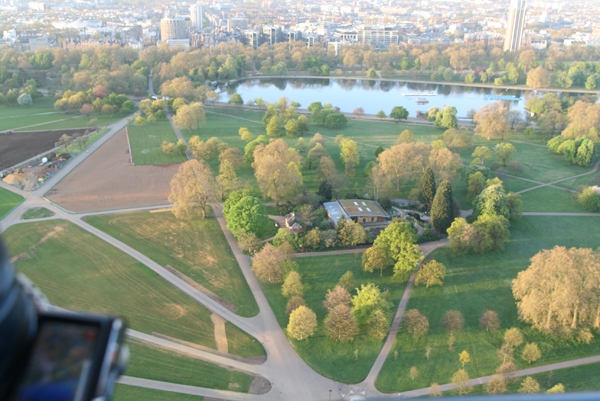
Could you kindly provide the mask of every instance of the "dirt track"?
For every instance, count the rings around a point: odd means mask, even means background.
[[[46,196],[50,200],[71,211],[78,212],[93,211],[162,204],[166,204],[170,188],[169,184],[179,165],[175,164],[156,166],[132,166],[129,162],[128,146],[125,131],[123,129],[98,149],[54,187]]]

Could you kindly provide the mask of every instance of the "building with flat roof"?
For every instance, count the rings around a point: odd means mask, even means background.
[[[200,4],[194,4],[190,6],[190,19],[193,27],[198,29],[201,30],[203,29],[203,14],[202,5]]]
[[[180,17],[166,17],[160,20],[160,24],[161,40],[166,41],[172,39],[188,39],[188,30],[185,23],[184,19]]]
[[[340,200],[329,202],[325,202],[323,205],[327,212],[329,217],[333,222],[336,227],[339,220],[343,217],[346,219],[354,221],[364,225],[370,223],[382,223],[388,221],[390,217],[376,201],[370,200],[351,199],[349,200]]]

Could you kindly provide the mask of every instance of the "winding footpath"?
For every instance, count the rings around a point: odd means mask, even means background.
[[[353,385],[345,385],[326,378],[318,374],[299,357],[284,334],[256,278],[250,268],[250,259],[242,252],[235,238],[227,229],[220,204],[212,204],[217,220],[248,284],[255,298],[260,311],[256,316],[249,318],[238,316],[146,256],[113,237],[91,226],[83,220],[86,216],[131,211],[163,209],[171,205],[163,205],[77,214],[71,213],[45,199],[43,195],[80,164],[87,157],[128,124],[129,119],[123,119],[111,125],[108,132],[85,151],[76,156],[41,187],[31,192],[25,192],[0,181],[0,186],[22,195],[25,200],[0,221],[0,233],[15,224],[56,219],[66,220],[82,228],[144,264],[165,280],[211,311],[253,336],[264,345],[268,360],[261,365],[252,364],[133,330],[128,331],[129,336],[143,341],[221,366],[265,377],[271,382],[271,390],[265,395],[244,394],[124,376],[120,379],[120,383],[147,388],[229,400],[340,400],[351,394],[362,396],[369,399],[386,399],[397,398],[398,394],[384,394],[375,389],[375,380],[392,348],[414,284],[415,274],[412,275],[400,301],[389,333],[373,366],[363,382]],[[591,363],[600,362],[600,355],[517,371],[517,376],[521,376]],[[55,213],[53,217],[23,221],[19,219],[24,212],[33,207],[44,207]],[[364,247],[350,250],[297,254],[298,257],[333,255],[364,252]],[[446,239],[421,245],[421,249],[425,255],[448,243]],[[542,213],[530,212],[523,215],[582,216],[600,216],[592,213]],[[402,392],[403,397],[416,397],[429,394],[430,388]],[[554,181],[555,183],[595,173],[600,165],[599,161],[590,172]],[[490,376],[470,380],[474,385],[489,382]],[[451,384],[440,385],[441,391],[452,390]],[[552,185],[531,180],[527,180],[539,185],[535,188]]]

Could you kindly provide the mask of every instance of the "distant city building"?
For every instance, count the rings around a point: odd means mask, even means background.
[[[160,20],[161,41],[167,41],[173,39],[188,39],[188,30],[185,23],[185,19],[178,17],[166,17]]]
[[[260,46],[259,39],[259,35],[257,31],[252,31],[248,30],[250,31],[244,31],[243,34],[244,38],[244,42],[245,44],[250,46],[255,49],[256,49]]]
[[[228,32],[232,32],[236,30],[237,29],[247,29],[248,27],[248,20],[245,18],[232,18],[227,20],[227,30]]]
[[[366,26],[357,28],[357,41],[362,44],[369,44],[377,48],[388,48],[392,44],[398,44],[400,37],[398,30],[394,27],[386,27]]]
[[[272,45],[281,41],[280,36],[281,38],[281,28],[276,26],[271,26],[265,25],[262,29],[262,37],[261,44],[266,43]]]
[[[506,30],[504,45],[504,51],[517,51],[521,44],[525,23],[525,19],[527,0],[511,0],[508,16]]]
[[[202,5],[198,4],[194,4],[190,6],[190,18],[192,25],[192,27],[202,30],[203,28],[203,14]]]

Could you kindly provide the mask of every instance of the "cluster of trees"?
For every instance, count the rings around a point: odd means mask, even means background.
[[[551,153],[563,155],[567,162],[580,166],[590,166],[594,157],[595,151],[595,146],[593,141],[586,137],[580,137],[576,139],[568,139],[561,135],[562,136],[557,136],[548,141],[547,146]]]
[[[466,135],[452,128],[452,132],[447,132],[441,139],[430,144],[414,141],[414,135],[408,131],[404,131],[400,136],[397,144],[378,153],[377,162],[367,166],[370,171],[368,185],[375,199],[390,199],[394,191],[399,191],[402,184],[406,182],[420,180],[424,172],[429,167],[439,181],[446,181],[453,183],[459,175],[462,168],[462,162],[460,156],[447,147],[446,142],[457,149],[460,141],[467,142]],[[418,198],[420,194],[416,191],[411,194],[411,198]],[[429,203],[430,207],[433,199]]]
[[[600,325],[600,283],[598,279],[600,275],[600,254],[592,249],[578,248],[569,248],[557,246],[550,250],[542,250],[533,257],[529,267],[518,274],[512,285],[513,294],[516,300],[520,318],[526,322],[541,330],[564,333],[578,332],[578,341],[589,343],[593,337],[590,329],[598,329]]]
[[[366,250],[362,258],[363,270],[372,272],[376,269],[380,269],[380,275],[382,275],[384,270],[392,266],[394,271],[394,275],[400,282],[407,282],[411,274],[416,270],[417,266],[424,256],[416,243],[417,237],[414,229],[409,223],[396,220],[391,223],[386,229],[382,230],[375,240],[372,247]]]
[[[470,222],[462,218],[456,218],[447,231],[451,249],[456,253],[469,252],[484,253],[488,251],[503,251],[505,242],[510,238],[509,221],[520,218],[522,206],[520,195],[512,193],[506,193],[501,181],[497,178],[485,181],[485,173],[472,169],[466,177],[469,184],[468,192],[472,195],[478,188],[483,188],[473,201],[473,213],[470,217]]]
[[[182,98],[176,98],[172,104],[172,108],[176,113],[173,117],[173,121],[178,128],[182,129],[186,129],[191,133],[193,129],[197,129],[206,121],[204,105],[200,102],[195,102],[188,104],[186,100]]]
[[[285,130],[286,136],[293,138],[301,136],[305,134],[309,131],[309,118],[303,115],[298,115],[297,109],[301,105],[295,101],[290,102],[286,97],[282,97],[274,104],[268,104],[262,119],[264,125],[268,136],[273,137],[278,137],[283,135],[282,126]],[[261,100],[259,104],[263,105],[266,103]]]
[[[108,90],[103,86],[97,86],[93,89],[85,91],[75,92],[68,90],[57,96],[57,99],[54,104],[54,108],[59,111],[66,112],[72,112],[79,111],[82,115],[89,116],[94,113],[104,114],[103,115],[120,113],[125,114],[133,113],[136,109],[135,103],[125,95],[113,93],[109,94]]]
[[[335,108],[329,103],[322,104],[321,102],[312,102],[307,108],[311,113],[311,121],[315,124],[324,126],[327,128],[342,128],[346,126],[348,121],[346,116],[338,110],[340,108]]]
[[[140,102],[139,107],[144,116],[138,115],[134,120],[134,124],[139,125],[144,125],[147,123],[153,123],[157,121],[163,121],[167,119],[166,112],[164,111],[168,108],[168,103],[166,100],[162,99],[155,100],[153,101],[149,99],[145,99]]]
[[[443,109],[439,109],[438,107],[431,107],[427,113],[427,120],[434,122],[435,126],[441,127],[449,129],[458,127],[457,113],[457,109],[452,106],[448,106]]]

